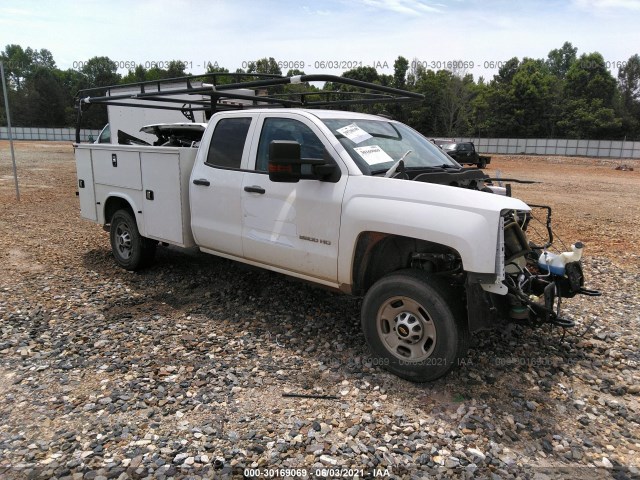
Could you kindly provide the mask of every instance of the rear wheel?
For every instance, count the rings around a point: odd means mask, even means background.
[[[480,159],[478,164],[478,168],[482,169],[486,168],[487,164],[485,159]]]
[[[119,210],[111,217],[110,238],[112,251],[117,264],[125,269],[133,271],[143,268],[151,263],[154,257],[157,244],[155,241],[142,237],[139,232],[136,221],[132,214],[127,210]]]
[[[464,321],[464,308],[458,308],[462,303],[453,290],[439,277],[431,276],[416,270],[405,270],[384,277],[371,287],[364,299],[362,309],[362,329],[374,356],[373,363],[381,365],[391,372],[402,378],[417,382],[424,382],[434,380],[444,375],[459,363],[460,358],[468,352],[468,330]]]

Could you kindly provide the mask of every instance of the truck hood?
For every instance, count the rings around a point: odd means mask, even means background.
[[[409,204],[426,204],[454,209],[460,209],[475,212],[494,212],[499,213],[504,210],[511,210],[530,211],[530,206],[518,199],[467,188],[462,188],[418,181],[370,176],[352,176],[349,180],[349,190],[358,193],[353,196],[363,196],[405,202]]]
[[[363,232],[374,232],[424,240],[449,247],[458,252],[462,260],[465,271],[496,274],[496,255],[499,239],[501,211],[509,210],[530,211],[529,207],[521,200],[470,189],[424,182],[362,175],[349,177],[343,203],[340,243],[342,249],[354,244]]]

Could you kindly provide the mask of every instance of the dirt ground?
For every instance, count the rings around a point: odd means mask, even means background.
[[[637,247],[640,243],[640,216],[637,209],[640,202],[640,162],[633,160],[617,160],[568,157],[494,155],[486,172],[493,177],[531,180],[542,183],[528,184],[512,183],[513,195],[528,203],[550,205],[553,210],[553,227],[559,241],[557,246],[560,250],[562,243],[568,246],[579,240],[585,244],[585,255],[601,255],[626,268],[639,269]],[[3,206],[11,205],[14,214],[25,214],[33,204],[45,204],[51,201],[63,202],[71,209],[79,209],[74,192],[76,179],[72,144],[60,142],[14,142],[18,163],[18,176],[22,201],[16,210],[15,190],[8,141],[0,141],[0,201]],[[635,167],[633,171],[615,170],[620,165]],[[538,231],[544,232],[543,226],[538,224]]]
[[[636,247],[640,238],[640,216],[637,209],[640,202],[640,162],[632,160],[615,160],[572,157],[524,156],[495,155],[487,171],[493,177],[499,170],[502,177],[543,182],[536,184],[513,184],[513,195],[531,204],[544,204],[552,207],[554,231],[567,246],[580,239],[585,244],[585,255],[601,255],[624,267],[638,269],[639,265]],[[614,168],[625,165],[632,167],[633,171],[618,170]]]
[[[164,478],[157,472],[189,474],[221,457],[230,465],[322,466],[334,461],[346,466],[392,465],[397,478],[428,478],[448,468],[441,478],[594,478],[595,468],[637,469],[640,461],[638,363],[639,260],[636,249],[640,239],[640,162],[566,157],[494,156],[486,174],[543,183],[512,184],[513,196],[530,203],[552,206],[554,233],[567,247],[579,239],[585,243],[586,286],[603,290],[603,297],[569,299],[563,309],[578,322],[572,333],[519,328],[475,336],[467,359],[446,377],[427,385],[403,382],[370,363],[360,327],[358,300],[295,282],[275,273],[251,270],[209,255],[160,248],[154,267],[136,274],[119,269],[111,256],[107,234],[100,226],[80,219],[73,146],[67,143],[15,142],[21,200],[16,201],[8,141],[0,141],[0,478],[24,478],[29,469],[44,469],[42,479],[75,474]],[[310,392],[334,395],[340,400],[294,402],[281,392]],[[570,472],[534,477],[547,466],[576,468]],[[614,170],[624,162],[635,171]],[[543,234],[545,226],[531,224]]]

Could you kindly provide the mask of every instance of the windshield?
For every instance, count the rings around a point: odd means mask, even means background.
[[[444,144],[440,147],[444,150],[455,150],[456,148],[456,144]]]
[[[406,169],[436,167],[458,167],[460,166],[426,138],[407,126],[399,123],[382,120],[326,119],[323,121],[341,143],[364,174],[373,175],[385,172],[399,160],[403,158]]]

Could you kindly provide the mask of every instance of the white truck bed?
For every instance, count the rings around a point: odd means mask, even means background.
[[[143,236],[163,242],[183,247],[191,247],[195,245],[190,226],[189,181],[191,172],[197,152],[197,148],[187,148],[98,144],[75,144],[81,217],[105,225],[105,202],[107,198],[115,196],[128,201],[134,210],[140,232]]]

